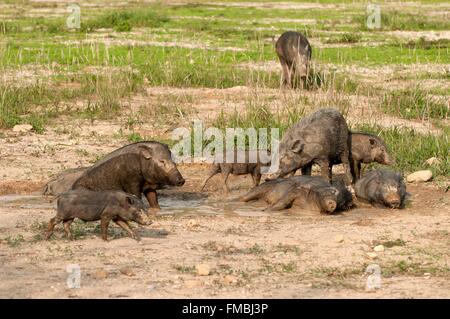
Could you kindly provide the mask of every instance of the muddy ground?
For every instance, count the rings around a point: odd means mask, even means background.
[[[43,136],[32,133],[3,132],[8,136],[1,146],[0,173],[3,178],[0,184],[0,264],[0,298],[98,298],[102,297],[145,298],[213,298],[320,298],[327,297],[350,298],[366,297],[373,298],[387,297],[414,298],[450,298],[449,246],[450,242],[450,194],[434,182],[419,185],[407,184],[411,197],[405,210],[376,209],[359,202],[353,210],[331,216],[315,212],[290,210],[282,213],[266,213],[261,203],[242,204],[233,200],[251,186],[250,177],[231,177],[232,193],[226,197],[221,187],[219,176],[212,178],[204,194],[197,191],[209,168],[200,164],[184,164],[179,167],[187,182],[183,187],[160,191],[162,211],[156,216],[152,225],[138,228],[143,240],[138,244],[115,226],[110,226],[110,242],[100,240],[98,223],[75,223],[73,227],[77,240],[65,240],[61,226],[50,241],[42,240],[46,224],[55,212],[53,199],[38,194],[46,179],[64,168],[88,165],[95,159],[94,154],[104,154],[127,142],[120,139],[87,133],[71,141],[69,132],[58,134],[49,129]],[[365,271],[369,264],[379,264],[382,274],[381,289],[366,291],[368,276]],[[66,283],[68,277],[67,266],[78,263],[81,270],[81,288],[69,289]],[[99,133],[104,123],[89,127]],[[384,252],[374,252],[374,246],[384,245]],[[205,268],[208,275],[200,275],[196,267]],[[110,123],[108,133],[113,134],[114,123]]]
[[[42,134],[0,129],[0,298],[333,298],[450,298],[450,205],[449,178],[441,176],[428,183],[406,185],[410,198],[404,210],[379,209],[357,202],[353,209],[336,215],[328,215],[294,209],[279,213],[264,212],[262,203],[239,204],[235,198],[250,189],[251,176],[231,177],[232,192],[228,197],[224,194],[219,176],[211,179],[204,193],[198,191],[208,169],[204,164],[182,164],[180,170],[187,181],[183,187],[160,191],[161,211],[150,226],[138,228],[143,240],[138,244],[114,225],[110,226],[108,243],[100,239],[99,223],[73,222],[76,240],[66,240],[60,224],[51,240],[45,241],[43,237],[48,220],[55,215],[53,198],[41,196],[39,191],[51,177],[65,169],[90,165],[109,152],[130,142],[130,134],[166,141],[175,127],[188,126],[192,120],[202,120],[207,126],[222,112],[243,111],[250,102],[263,101],[274,111],[305,96],[315,106],[344,104],[349,124],[374,123],[384,128],[405,127],[420,133],[442,134],[441,127],[448,125],[448,119],[442,119],[440,126],[432,121],[416,119],[408,120],[385,114],[376,107],[376,97],[321,91],[298,91],[240,86],[225,89],[152,86],[147,85],[144,90],[120,101],[122,111],[113,119],[92,121],[76,114],[71,116],[62,115],[50,120]],[[448,74],[448,65],[436,64],[431,59],[429,63],[370,67],[352,64],[318,65],[325,70],[335,69],[369,85],[392,89],[420,85],[448,89],[449,84],[440,74]],[[133,32],[119,33],[107,31],[108,37],[100,31],[77,42],[97,42],[113,44],[197,48],[210,48],[209,44],[191,39],[161,39],[155,31],[156,36],[139,40],[143,33],[136,28]],[[3,69],[2,81],[20,86],[38,81],[51,82],[53,64],[42,66],[31,64],[18,69]],[[0,17],[11,19],[21,12],[24,16],[41,17],[43,13],[63,16],[68,10],[40,6],[41,1],[31,1],[32,9],[22,10],[18,4],[2,4]],[[261,3],[235,3],[223,2],[224,6],[329,10],[342,6],[337,4]],[[409,39],[449,39],[448,31],[388,31],[386,35]],[[280,70],[275,55],[273,61],[238,64],[237,68],[272,71]],[[78,264],[81,272],[81,288],[72,289],[67,286],[68,266]],[[379,289],[367,290],[367,282],[373,277],[365,270],[372,264],[380,266],[381,282]],[[88,73],[123,71],[100,66],[83,69]],[[105,1],[79,1],[84,6],[105,8]],[[440,77],[423,81],[414,76],[425,71]],[[212,45],[216,50],[241,51],[239,47]],[[67,106],[79,110],[87,102],[81,99]],[[109,2],[108,7],[128,7],[127,1]],[[439,5],[435,14],[448,14],[447,5]],[[317,38],[312,41],[315,47],[331,46]],[[314,24],[315,19],[299,19],[297,23]],[[359,44],[338,43],[334,47],[354,46]]]

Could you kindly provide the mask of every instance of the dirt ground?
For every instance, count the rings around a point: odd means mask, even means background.
[[[42,239],[48,222],[55,213],[53,198],[41,196],[39,191],[51,177],[65,169],[90,165],[106,154],[130,142],[127,136],[136,132],[140,137],[169,138],[171,131],[196,119],[209,123],[222,112],[243,111],[248,103],[261,98],[273,111],[301,97],[327,105],[332,101],[348,103],[347,118],[351,124],[376,122],[381,127],[408,127],[420,133],[442,134],[442,130],[431,121],[401,119],[382,113],[369,97],[354,95],[342,95],[319,91],[296,91],[239,86],[227,89],[150,87],[123,101],[122,113],[112,120],[89,120],[77,117],[61,116],[50,121],[42,134],[14,132],[11,128],[0,131],[0,298],[450,298],[450,203],[449,178],[442,177],[427,183],[406,185],[410,195],[406,208],[401,210],[379,209],[359,202],[350,210],[332,216],[310,211],[289,210],[275,213],[264,212],[262,203],[241,203],[234,200],[250,188],[251,176],[230,177],[232,192],[228,197],[223,192],[219,176],[212,178],[203,194],[199,189],[208,169],[204,164],[183,164],[178,167],[186,180],[185,186],[160,191],[161,210],[156,216],[152,225],[137,228],[143,240],[138,243],[114,225],[110,226],[108,243],[100,238],[99,223],[74,222],[72,226],[76,239],[72,241],[66,239],[59,224],[51,241]],[[371,68],[352,65],[322,65],[323,69],[333,68],[375,86],[402,88],[417,83],[409,78],[416,73],[448,73],[448,65],[428,63],[413,65],[390,65]],[[100,32],[80,42],[95,42],[136,45],[178,46],[188,48],[211,48],[208,44],[177,41],[164,42],[156,37],[144,42],[134,39],[134,33],[127,34],[131,39],[108,39]],[[51,67],[25,66],[21,70],[6,71],[1,76],[5,83],[33,83],[37,80],[51,83]],[[253,3],[233,3],[223,2],[224,6],[300,9],[335,9],[346,5],[331,4]],[[392,31],[387,34],[402,38],[449,39],[449,31],[429,32]],[[239,64],[239,69],[279,71],[278,60],[265,63]],[[74,264],[80,266],[81,278],[80,288],[68,288],[67,281],[71,276],[67,268]],[[373,277],[368,268],[380,268],[381,286],[374,291],[366,288]],[[43,12],[60,16],[67,11],[36,7],[26,13],[30,16],[41,16]],[[434,87],[448,88],[447,81],[430,79],[424,82]],[[104,7],[102,1],[81,1],[85,6]],[[168,109],[180,107],[179,112],[164,113],[157,107],[163,105]],[[126,7],[127,2],[108,2],[110,7]],[[239,51],[243,49],[231,47],[213,47],[219,50]],[[12,10],[12,4],[1,4],[0,8]],[[397,81],[386,81],[389,76],[399,75]],[[302,19],[298,23],[312,23],[316,20]],[[318,47],[327,45],[315,40],[314,45]],[[435,14],[446,13],[446,5]],[[161,1],[174,4],[187,1]],[[133,117],[139,112],[145,115],[140,118]],[[100,73],[112,70],[99,68]]]
[[[153,225],[138,228],[143,240],[138,244],[115,226],[110,226],[110,242],[103,242],[99,236],[98,223],[75,223],[73,227],[77,240],[65,240],[61,226],[50,241],[43,240],[46,223],[55,214],[52,199],[39,195],[39,190],[49,177],[64,168],[88,165],[100,154],[104,154],[127,142],[109,137],[121,124],[97,122],[89,127],[98,133],[93,135],[87,129],[71,141],[71,132],[60,133],[57,126],[43,134],[4,132],[7,136],[1,145],[0,170],[0,203],[0,298],[99,298],[103,297],[144,298],[248,298],[322,298],[326,297],[349,298],[369,297],[432,298],[450,298],[450,194],[434,182],[418,185],[407,184],[410,200],[405,210],[376,209],[361,203],[351,210],[332,216],[312,212],[291,210],[283,213],[266,213],[261,203],[242,204],[232,200],[250,188],[250,177],[231,177],[232,192],[228,197],[224,196],[218,175],[210,181],[205,193],[199,193],[199,186],[207,171],[207,166],[198,164],[182,164],[179,169],[188,182],[182,187],[160,191],[162,210],[155,218]],[[370,263],[381,266],[381,288],[374,291],[365,290],[368,276],[364,271]],[[66,267],[71,264],[79,264],[81,272],[81,288],[69,289],[66,283],[69,274]],[[374,246],[384,245],[384,252],[374,252]],[[81,123],[72,123],[80,129],[85,129]],[[203,271],[209,275],[198,275]]]

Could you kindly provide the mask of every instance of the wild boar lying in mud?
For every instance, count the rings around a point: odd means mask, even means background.
[[[283,76],[283,85],[291,87],[295,87],[299,85],[304,86],[309,72],[310,63],[312,52],[311,46],[305,36],[297,32],[289,31],[282,34],[277,41],[275,46],[277,55],[278,55],[282,68]]]
[[[330,185],[326,180],[318,176],[297,176],[285,179],[281,178],[266,182],[252,189],[245,195],[239,199],[246,202],[259,199],[263,199],[270,205],[266,210],[279,210],[288,208],[292,206],[298,206],[303,209],[316,210],[326,213],[332,213],[338,210],[343,210],[349,208],[352,204],[352,196],[342,181],[336,181],[334,185]]]
[[[74,219],[78,218],[84,221],[94,221],[101,220],[101,232],[103,240],[107,240],[107,232],[108,226],[111,220],[128,232],[133,239],[140,240],[139,235],[130,228],[128,222],[133,221],[143,225],[149,225],[151,222],[144,211],[144,206],[141,200],[133,195],[118,191],[110,191],[96,192],[85,190],[74,190],[59,195],[57,202],[57,213],[55,217],[50,220],[45,238],[49,239],[53,232],[55,225],[63,222],[66,235],[69,239],[73,239],[70,226]]]
[[[350,145],[349,147],[350,151],[349,160],[352,178],[352,182],[354,183],[361,178],[361,163],[367,164],[375,162],[386,165],[391,165],[394,161],[387,151],[387,147],[382,139],[374,135],[360,132],[349,132],[350,136]],[[339,158],[332,164],[340,164],[341,162]]]
[[[331,182],[332,176],[332,167],[333,163],[339,162],[343,163],[346,175],[346,183],[350,185],[351,179],[351,174],[349,162],[349,132],[347,124],[341,113],[334,109],[329,108],[322,109],[302,119],[296,124],[286,131],[280,143],[280,156],[279,171],[274,177],[283,177],[287,175],[293,175],[297,169],[301,169],[303,175],[311,175],[312,165],[315,163],[319,165],[321,169],[321,174]]]
[[[355,185],[355,193],[358,198],[368,202],[375,206],[381,207],[384,206],[392,208],[403,208],[406,195],[406,187],[402,176],[398,173],[388,170],[373,170],[364,175]]]
[[[165,185],[176,186],[182,186],[185,182],[172,159],[171,153],[167,145],[156,142],[145,142],[132,144],[114,152],[84,172],[82,176],[74,183],[72,189],[86,189],[95,191],[114,190],[120,190],[134,195],[141,199],[141,192],[146,196],[151,208],[160,208],[157,199],[156,191]]]
[[[267,156],[262,155],[259,151],[252,150],[248,151],[223,152],[223,157],[219,159],[216,155],[215,162],[207,177],[202,183],[201,192],[203,190],[210,178],[219,173],[221,173],[223,179],[224,187],[227,193],[230,191],[227,181],[230,174],[235,175],[242,175],[249,174],[252,176],[253,186],[259,185],[261,178],[261,167],[270,165],[270,155],[267,151]],[[226,162],[227,153],[234,162]],[[243,157],[241,162],[238,157],[239,153]]]

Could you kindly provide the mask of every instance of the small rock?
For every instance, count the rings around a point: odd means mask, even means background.
[[[376,252],[384,252],[385,249],[383,245],[378,245],[376,246],[372,249]]]
[[[190,219],[189,221],[188,219],[187,226],[189,228],[191,228],[199,226],[199,225],[198,221],[194,220],[195,219]]]
[[[337,243],[341,243],[344,242],[344,237],[341,233],[339,236],[338,234],[335,238],[335,240]]]
[[[18,132],[23,133],[31,131],[33,127],[31,125],[27,124],[21,124],[19,125],[15,125],[12,130],[14,131],[12,132]]]
[[[98,269],[100,270],[95,271],[94,275],[93,273],[94,278],[101,280],[102,279],[106,279],[108,276],[109,275],[108,271],[107,271],[103,269]]]
[[[379,256],[375,253],[373,252],[369,252],[365,254],[369,257],[369,258],[374,259],[378,257]]]
[[[431,278],[431,273],[424,273],[424,277],[427,279]]]
[[[426,164],[430,166],[439,165],[441,162],[442,161],[438,158],[436,157],[432,157],[428,159],[425,161],[425,165]]]
[[[417,171],[413,173],[408,175],[406,179],[407,179],[407,182],[425,182],[429,181],[432,177],[432,171],[430,170],[424,170],[420,171]]]
[[[225,285],[234,285],[238,283],[238,278],[234,276],[230,275],[227,275],[223,278],[222,283]]]
[[[119,269],[120,272],[125,275],[131,277],[136,275],[132,268],[128,267],[123,267]]]
[[[198,275],[201,276],[208,276],[210,273],[210,266],[207,264],[199,264],[197,265],[196,266],[196,270]]]
[[[196,288],[201,286],[201,282],[200,282],[196,280],[188,280],[184,281],[184,286],[189,289],[194,288]]]

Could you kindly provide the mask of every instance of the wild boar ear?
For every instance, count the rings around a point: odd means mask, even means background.
[[[124,202],[125,209],[128,209],[132,203],[132,201],[130,197],[128,196],[126,196],[126,200]]]
[[[301,140],[296,140],[292,145],[291,150],[295,153],[301,153],[301,152],[303,149],[304,145]]]
[[[151,159],[153,154],[152,155],[152,150],[146,147],[142,147],[141,149],[141,153],[144,157],[146,159]]]
[[[369,141],[372,148],[374,148],[376,145],[376,140],[372,138],[369,138]]]

